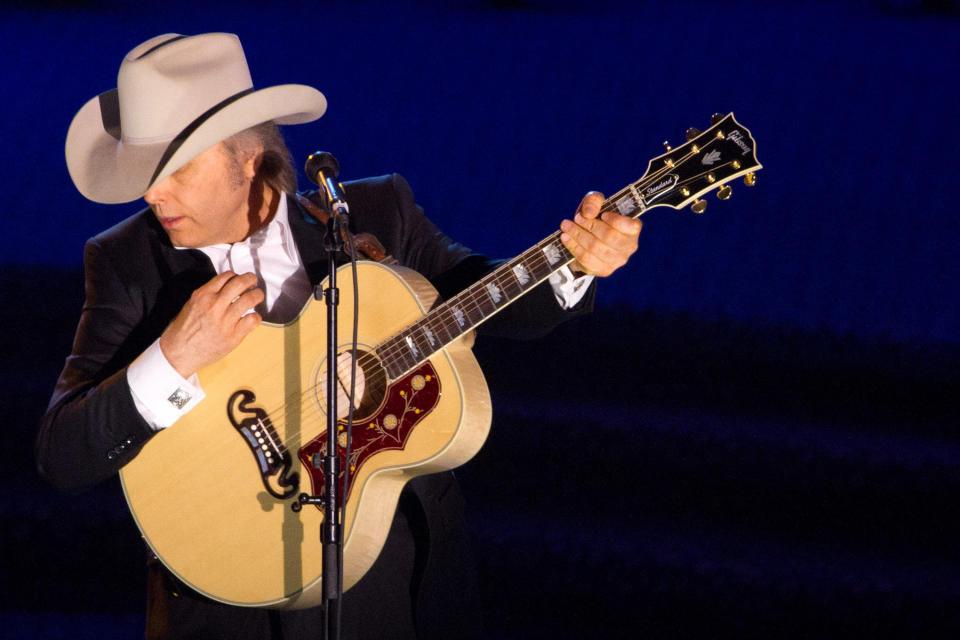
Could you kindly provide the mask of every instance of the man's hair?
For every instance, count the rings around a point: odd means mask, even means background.
[[[260,145],[263,149],[258,174],[268,185],[282,193],[297,193],[297,178],[290,152],[277,125],[271,121],[267,121],[233,135],[223,141],[225,147],[235,162],[241,163],[247,153],[252,153]]]

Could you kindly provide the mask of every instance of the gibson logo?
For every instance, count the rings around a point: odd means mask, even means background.
[[[743,155],[748,154],[751,150],[744,139],[740,131],[736,130],[727,135],[727,138],[732,141],[743,151]]]
[[[676,184],[678,180],[678,176],[674,174],[671,174],[659,182],[644,189],[643,194],[643,200],[646,204],[651,202],[665,193],[670,191]]]

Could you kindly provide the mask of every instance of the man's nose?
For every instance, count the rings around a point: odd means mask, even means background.
[[[150,205],[157,205],[160,201],[159,191],[155,187],[151,187],[144,195],[144,200]]]
[[[166,179],[150,187],[143,196],[146,202],[151,205],[162,204],[165,200],[167,195],[167,191],[165,187],[167,181]]]

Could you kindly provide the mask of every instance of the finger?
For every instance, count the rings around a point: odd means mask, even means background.
[[[642,220],[632,218],[618,214],[612,211],[602,213],[601,220],[605,222],[611,227],[622,234],[629,237],[634,237],[639,236],[642,228]]]
[[[608,265],[618,267],[625,263],[627,258],[637,249],[638,236],[632,233],[633,225],[625,226],[631,233],[623,233],[602,219],[587,220],[585,224],[561,225],[562,231],[573,239],[587,251],[595,253]]]
[[[233,303],[242,295],[247,291],[256,288],[258,284],[258,280],[256,275],[252,273],[248,273],[240,275],[235,275],[225,283],[218,293],[218,301],[225,306]]]
[[[622,263],[623,259],[620,252],[600,241],[597,237],[579,225],[571,225],[568,231],[561,233],[561,240],[566,248],[572,253],[584,271],[594,275],[607,275]]]
[[[590,275],[606,276],[613,271],[613,267],[604,262],[596,253],[590,251],[583,245],[571,239],[564,243],[566,247],[575,258],[580,271]]]
[[[593,238],[578,236],[578,242],[586,247],[590,251],[598,253],[605,263],[612,265],[616,268],[623,265],[632,254],[637,250],[639,233],[641,226],[640,222],[612,212],[605,212],[601,218],[595,219],[582,226]]]
[[[585,266],[598,273],[602,273],[622,265],[625,260],[626,249],[609,244],[596,236],[581,229],[569,235],[576,247],[577,251],[575,255],[582,266]]]
[[[259,313],[253,312],[242,316],[236,323],[234,333],[234,337],[237,343],[241,340],[254,329],[261,324],[262,318]]]
[[[265,298],[265,294],[262,289],[258,288],[249,289],[238,296],[231,301],[228,310],[239,317],[250,312],[258,305],[263,302]]]
[[[200,289],[211,291],[215,293],[220,291],[229,281],[237,275],[232,271],[228,270],[218,274],[212,278],[206,283],[200,287]]]
[[[605,197],[600,192],[594,191],[590,191],[583,198],[577,210],[577,213],[587,219],[591,219],[596,218],[599,214]]]

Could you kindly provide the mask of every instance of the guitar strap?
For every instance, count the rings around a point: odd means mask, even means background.
[[[392,256],[388,256],[382,244],[373,234],[362,232],[353,235],[354,243],[360,256],[365,259],[388,264],[397,262]],[[311,197],[320,198],[319,192],[313,192],[306,194],[298,192],[296,196],[298,203],[306,209],[310,215],[325,225],[329,218],[329,214],[320,207]],[[342,233],[346,236],[347,230],[343,228]],[[348,242],[345,236],[343,241]]]

